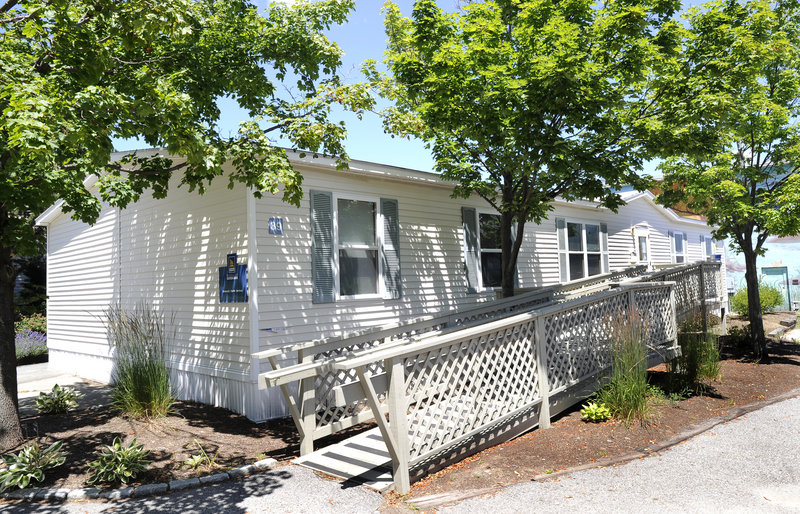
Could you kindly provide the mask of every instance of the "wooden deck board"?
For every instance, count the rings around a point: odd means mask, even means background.
[[[373,428],[341,442],[318,450],[294,460],[295,463],[345,480],[364,485],[380,492],[385,492],[392,488],[393,484],[391,471],[392,465],[389,453],[378,428]]]

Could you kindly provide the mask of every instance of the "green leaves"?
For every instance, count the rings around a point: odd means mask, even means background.
[[[373,99],[352,89],[341,89],[336,74],[342,51],[321,33],[333,24],[343,22],[354,6],[351,0],[325,0],[313,3],[273,4],[261,12],[248,0],[205,1],[167,0],[142,9],[139,1],[22,1],[14,10],[0,14],[0,63],[0,171],[0,212],[8,213],[9,223],[0,228],[0,244],[24,251],[36,242],[30,220],[60,198],[65,201],[64,210],[91,223],[99,213],[98,193],[84,188],[87,176],[99,174],[99,197],[122,208],[150,190],[157,199],[166,196],[170,175],[180,172],[183,184],[202,193],[210,180],[227,175],[228,180],[245,183],[260,193],[282,193],[287,201],[299,203],[301,177],[292,171],[284,154],[273,147],[274,137],[280,135],[295,149],[335,155],[341,167],[347,159],[342,142],[347,132],[340,124],[328,122],[331,103],[340,102],[350,109],[360,109]],[[235,99],[251,116],[237,135],[219,134],[217,100],[225,95]],[[166,148],[161,154],[139,153],[110,164],[111,138],[139,138],[149,146]],[[236,168],[230,175],[221,166],[231,158]]]
[[[146,459],[149,451],[144,449],[143,445],[137,444],[135,438],[126,446],[122,444],[122,440],[116,436],[111,445],[107,445],[98,452],[98,460],[89,463],[90,475],[87,481],[90,485],[105,483],[127,483],[134,479],[137,475],[145,470],[150,461]]]
[[[22,489],[26,487],[34,480],[41,482],[45,476],[44,471],[62,465],[66,459],[66,453],[61,450],[62,442],[57,441],[44,450],[37,441],[25,447],[17,454],[7,454],[2,456],[6,467],[0,470],[0,492],[15,487]]]

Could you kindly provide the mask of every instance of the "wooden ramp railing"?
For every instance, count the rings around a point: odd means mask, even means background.
[[[301,456],[313,451],[313,441],[372,419],[373,413],[364,397],[355,370],[339,370],[335,364],[358,351],[383,348],[444,334],[451,331],[543,306],[609,289],[617,281],[640,275],[646,271],[646,266],[636,266],[612,273],[600,275],[562,285],[545,287],[481,305],[437,316],[430,316],[351,334],[332,339],[323,339],[271,349],[253,354],[254,359],[268,359],[274,371],[263,373],[259,376],[259,388],[275,386],[279,387],[299,432]],[[379,382],[386,377],[381,363],[375,362],[370,370],[374,382]],[[296,354],[296,364],[283,368],[282,361]],[[297,394],[289,386],[298,382]]]
[[[616,283],[607,276],[575,284],[541,289],[441,317],[431,317],[334,340],[321,340],[258,353],[255,358],[269,358],[274,369],[259,376],[260,387],[279,386],[300,434],[302,456],[313,451],[313,440],[374,418],[391,459],[394,485],[402,493],[409,489],[411,468],[421,469],[456,448],[475,447],[478,441],[506,422],[514,426],[514,430],[498,429],[506,438],[534,427],[548,428],[550,418],[588,395],[610,363],[610,345],[619,322],[635,309],[645,325],[652,364],[677,355],[677,323],[720,296],[718,262],[679,266],[648,274],[628,271],[615,274]],[[298,363],[281,369],[278,359],[297,352]],[[299,382],[296,395],[289,385]]]
[[[637,310],[646,333],[648,346],[657,360],[674,357],[677,347],[673,283],[642,283],[622,286],[615,289],[433,337],[373,350],[362,350],[334,364],[335,370],[356,372],[362,393],[372,412],[386,412],[389,416],[376,416],[375,420],[391,457],[395,488],[402,494],[410,488],[410,469],[507,421],[526,413],[527,425],[515,429],[547,428],[554,413],[550,398],[562,394],[556,410],[560,411],[582,399],[582,395],[569,397],[570,390],[583,382],[596,379],[610,364],[611,344],[621,320],[630,319],[629,312]],[[381,387],[377,387],[373,368],[381,367]]]

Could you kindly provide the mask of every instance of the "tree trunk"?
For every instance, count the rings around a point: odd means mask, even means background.
[[[512,236],[512,229],[514,222],[512,213],[505,212],[501,214],[501,227],[500,225],[502,255],[501,262],[502,269],[501,284],[502,296],[505,298],[513,296],[516,284],[515,270],[524,228],[524,221],[517,223],[517,236],[515,240]]]
[[[0,375],[2,379],[2,386],[0,390],[0,452],[17,446],[23,441],[18,411],[18,404],[14,320],[14,306],[13,295],[15,274],[11,258],[11,250],[7,248],[0,248],[0,346]]]
[[[743,249],[743,253],[745,258],[746,271],[745,276],[747,289],[748,303],[748,315],[752,340],[754,357],[759,360],[764,360],[768,358],[763,322],[759,289],[759,284],[756,261],[757,261],[757,255],[754,250]]]

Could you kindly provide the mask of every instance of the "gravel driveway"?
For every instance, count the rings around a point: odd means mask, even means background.
[[[490,497],[473,498],[449,508],[442,508],[441,512],[597,512],[800,512],[800,399],[795,398],[766,407],[704,433],[657,456],[634,461],[614,468],[586,470],[551,482],[529,482],[509,487]]]

